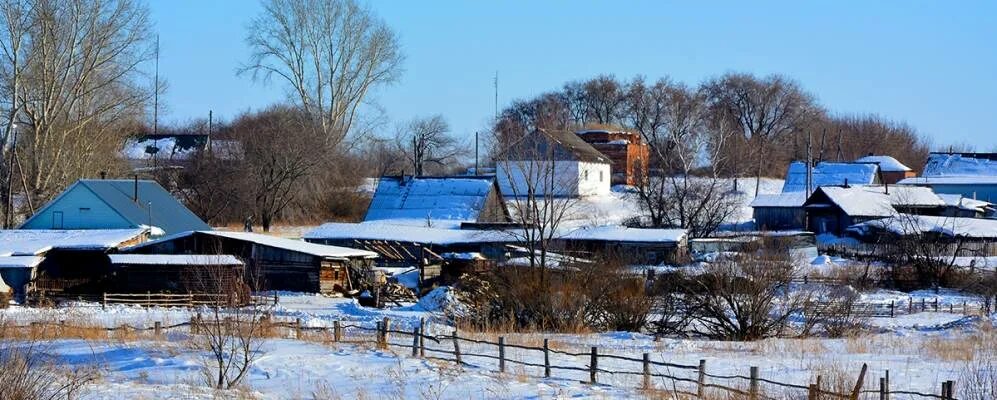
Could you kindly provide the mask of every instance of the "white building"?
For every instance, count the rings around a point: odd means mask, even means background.
[[[514,143],[503,151],[496,160],[496,174],[501,191],[505,196],[516,197],[526,197],[533,191],[536,195],[551,194],[558,197],[596,196],[609,194],[611,183],[611,160],[572,132],[542,130],[528,135]]]

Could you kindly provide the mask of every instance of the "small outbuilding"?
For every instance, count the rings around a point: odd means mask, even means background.
[[[495,176],[460,176],[438,177],[414,176],[386,176],[380,178],[363,221],[408,221],[412,223],[424,224],[433,222],[457,224],[464,222],[489,223],[500,223],[510,221],[510,215],[496,180]]]
[[[916,173],[910,168],[891,156],[885,155],[875,155],[871,153],[869,155],[859,158],[854,162],[861,163],[872,163],[878,165],[882,183],[887,184],[895,184],[904,179],[916,176]]]
[[[803,205],[806,200],[806,193],[801,191],[775,194],[760,194],[751,203],[755,225],[758,230],[790,230],[803,229],[805,225],[806,214]]]

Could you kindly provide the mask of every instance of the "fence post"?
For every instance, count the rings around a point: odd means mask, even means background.
[[[750,399],[754,400],[758,398],[759,385],[758,378],[759,368],[753,365],[750,369],[749,395]]]
[[[939,304],[937,296],[934,301],[934,305],[933,306],[934,312],[938,312],[938,306]]]
[[[162,324],[160,321],[156,321],[154,324],[154,334],[157,336],[161,335],[162,325]]]
[[[499,367],[500,373],[505,373],[505,339],[501,335],[498,339],[499,363]]]
[[[548,339],[546,337],[543,341],[544,363],[544,378],[550,378],[551,374]]]
[[[146,301],[147,299],[146,305],[147,307],[151,307],[152,303],[151,295],[151,291],[147,291],[147,296]]]
[[[651,388],[650,375],[650,366],[649,353],[643,353],[642,361],[643,367],[643,383],[642,387],[646,390],[648,390]]]
[[[926,299],[924,298],[922,298],[921,303],[921,311],[923,312],[927,310],[926,305]]]
[[[273,304],[276,305],[277,305],[279,300],[278,295],[276,291],[274,291],[273,296]]]
[[[302,329],[301,318],[296,318],[295,323],[295,336],[296,340],[301,338]]]
[[[954,313],[954,305],[950,303],[949,309],[949,313]]]
[[[419,333],[420,331],[419,342],[420,357],[425,357],[425,337],[426,333],[425,328],[425,318],[420,318]]]
[[[340,342],[341,340],[341,324],[339,320],[335,320],[337,321],[334,321],[333,331],[334,335],[334,342]]]
[[[590,384],[597,384],[598,353],[597,346],[592,346],[591,349],[590,364],[589,368],[590,372]]]
[[[879,399],[882,400],[886,400],[888,391],[886,388],[885,378],[880,377],[879,382]]]
[[[949,382],[944,380],[941,384],[941,388],[940,397],[943,400],[949,400],[948,393],[948,386]]]
[[[889,400],[890,396],[890,383],[889,370],[885,371],[884,383],[885,391],[885,400]]]
[[[419,346],[418,346],[420,334],[419,336],[419,327],[414,327],[413,330],[412,356],[413,358],[418,357],[419,353]]]
[[[948,385],[947,386],[947,397],[949,400],[953,400],[955,399],[954,394],[954,385],[955,381],[951,380],[947,381]]]
[[[190,319],[190,333],[193,334],[198,334],[198,329],[195,317],[192,316]]]
[[[456,362],[458,365],[462,364],[461,352],[460,351],[458,333],[456,329],[455,329],[452,336],[453,340],[453,343],[455,351],[455,356]]]
[[[382,337],[382,344],[383,348],[388,348],[389,335],[390,325],[390,320],[387,316],[383,318],[382,328],[383,332]]]
[[[890,312],[890,318],[894,318],[895,316],[895,304],[893,300],[892,299],[889,306]]]
[[[705,384],[705,376],[706,360],[702,358],[699,362],[697,382],[697,397],[702,398],[704,394]]]
[[[911,297],[909,297],[908,302],[908,314],[912,314],[913,312],[913,302]]]
[[[868,368],[867,364],[863,364],[859,375],[855,385],[852,392],[849,397],[852,400],[858,400],[860,393],[864,383],[864,379]]]
[[[102,294],[102,300],[101,305],[102,309],[106,309],[107,301],[107,293],[105,292],[103,293]]]
[[[817,386],[816,384],[812,384],[808,385],[808,394],[807,399],[810,400],[818,400],[818,395],[819,397]]]

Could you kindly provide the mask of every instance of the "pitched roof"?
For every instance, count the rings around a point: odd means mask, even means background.
[[[992,239],[997,238],[997,220],[989,219],[951,217],[900,214],[895,217],[868,221],[849,227],[849,230],[865,233],[871,229],[884,230],[899,235],[907,235],[929,233],[934,233],[946,236],[983,239]]]
[[[909,207],[913,208],[934,207],[942,207],[946,205],[945,201],[934,193],[930,188],[911,186],[891,186],[887,189],[883,186],[849,187],[828,186],[817,189],[822,193],[833,203],[839,207],[847,214],[851,216],[876,217],[885,217],[897,215],[896,207]]]
[[[315,229],[304,234],[304,239],[317,240],[378,240],[445,245],[498,242],[499,243],[515,243],[520,241],[514,232],[498,230],[466,230],[400,225],[377,222],[366,222],[364,223],[325,223]]]
[[[845,185],[869,185],[877,182],[878,168],[877,164],[871,163],[829,162],[819,162],[812,168],[812,190],[822,186]],[[799,161],[794,161],[789,166],[782,192],[801,192],[806,191],[806,164]]]
[[[556,160],[572,160],[596,163],[610,164],[611,160],[585,141],[577,134],[571,131],[555,130],[545,130],[541,129],[520,139],[504,150],[502,154],[510,160],[526,160],[535,159],[539,154],[547,154],[552,150],[547,148],[547,144],[555,144],[552,157]]]
[[[870,154],[870,155],[854,160],[859,163],[873,163],[878,164],[881,171],[886,172],[905,172],[913,170],[891,156],[885,155],[874,155]]]
[[[750,206],[754,208],[769,207],[790,208],[802,206],[806,200],[806,194],[803,190],[798,192],[794,192],[774,194],[760,194],[751,202]]]
[[[997,177],[997,161],[992,154],[986,153],[977,155],[972,153],[931,153],[926,164],[922,175],[929,178],[952,177],[974,177],[978,176]]]
[[[112,254],[108,256],[112,265],[177,265],[181,266],[192,265],[198,266],[215,265],[226,266],[243,265],[243,262],[236,257],[231,255],[220,255],[164,254]]]
[[[137,227],[143,226],[156,227],[162,230],[164,234],[169,234],[193,230],[207,230],[211,228],[182,204],[155,181],[147,180],[137,180],[137,202],[134,198],[136,187],[136,180],[103,180],[82,179],[78,181],[36,213],[28,221],[41,214],[46,209],[59,202],[61,197],[78,186],[89,190],[127,221]]]
[[[471,222],[477,221],[479,215],[486,204],[489,194],[498,189],[494,176],[417,177],[384,177],[380,178],[364,219],[365,221],[386,220],[402,220],[407,219],[424,221],[428,219],[466,221]]]
[[[164,242],[199,234],[214,236],[249,242],[265,246],[303,253],[318,257],[343,259],[350,258],[372,258],[377,257],[377,253],[369,251],[350,248],[317,244],[274,236],[250,232],[216,231],[188,231],[160,238],[124,249],[126,252]]]
[[[0,230],[0,256],[29,256],[40,255],[52,250],[90,250],[103,251],[120,246],[121,244],[135,239],[144,234],[148,230],[142,229],[96,229],[92,230]]]

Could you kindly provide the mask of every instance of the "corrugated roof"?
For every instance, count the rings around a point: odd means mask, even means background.
[[[452,220],[472,222],[477,221],[479,214],[485,206],[488,196],[496,185],[494,177],[457,176],[459,177],[384,177],[380,178],[365,217],[365,221],[410,219],[415,220]]]
[[[812,172],[813,181],[811,190],[823,186],[838,186],[846,184],[854,186],[861,185],[869,185],[877,182],[878,168],[877,164],[871,163],[820,162],[815,165]],[[783,193],[792,192],[806,192],[806,166],[804,162],[795,161],[790,164],[787,172],[787,176],[782,191]]]

